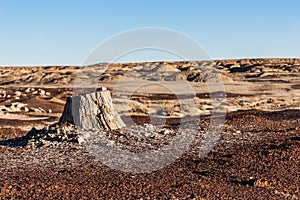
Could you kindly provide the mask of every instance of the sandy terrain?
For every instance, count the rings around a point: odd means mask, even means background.
[[[241,60],[146,63],[114,64],[107,65],[103,64],[85,67],[71,66],[25,67],[0,67],[0,165],[0,199],[26,199],[30,197],[37,199],[57,198],[70,199],[78,198],[159,199],[299,199],[300,189],[300,59],[247,59]],[[112,93],[114,106],[128,127],[123,130],[104,133],[116,144],[133,152],[150,151],[168,143],[176,133],[176,127],[180,123],[192,124],[196,121],[198,134],[190,149],[170,165],[150,173],[129,173],[112,169],[98,161],[84,146],[71,142],[62,142],[55,145],[36,148],[9,145],[11,140],[24,136],[34,127],[40,129],[56,123],[61,115],[67,97],[80,92],[92,91],[101,86],[106,86]],[[207,130],[210,122],[210,116],[214,111],[226,117],[220,138],[213,150],[201,159],[197,150],[201,144],[201,134]],[[154,134],[156,125],[162,123],[169,131],[165,134]],[[209,66],[214,66],[217,70],[221,83],[210,82],[216,74]],[[134,130],[135,125],[150,124],[154,124],[154,128],[146,127]],[[140,81],[147,83],[139,87],[133,86]],[[192,99],[193,104],[185,103]],[[188,85],[192,90],[187,89]]]

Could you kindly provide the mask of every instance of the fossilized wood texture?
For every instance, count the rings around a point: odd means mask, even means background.
[[[87,130],[113,130],[125,127],[124,123],[120,117],[116,111],[115,113],[113,106],[110,92],[104,88],[102,91],[98,92],[83,94],[78,95],[80,96],[73,96],[68,98],[65,105],[64,110],[60,119],[60,122],[69,122],[80,128]]]

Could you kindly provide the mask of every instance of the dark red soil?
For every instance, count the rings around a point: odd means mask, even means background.
[[[30,165],[18,164],[19,168],[4,166],[0,167],[0,199],[300,199],[300,112],[295,110],[276,112],[265,112],[252,110],[250,111],[241,111],[227,114],[224,131],[227,135],[223,135],[213,150],[205,158],[199,158],[195,146],[172,164],[162,169],[149,173],[135,174],[115,170],[96,162],[93,157],[82,154],[80,163],[74,164],[72,160],[75,155],[80,157],[80,155],[71,153],[76,149],[69,148],[58,150],[66,155],[61,164],[51,163],[47,165]],[[3,155],[17,155],[24,151],[18,148],[12,149],[1,147],[1,163],[10,156]],[[147,122],[148,119],[141,117],[134,117],[134,121]],[[179,120],[169,120],[170,125],[176,124]],[[208,122],[209,118],[205,117],[201,120]],[[47,149],[40,149],[39,151],[47,151]],[[17,164],[11,163],[12,167]]]

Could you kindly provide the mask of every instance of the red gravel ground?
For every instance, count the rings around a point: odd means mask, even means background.
[[[74,147],[29,149],[1,147],[0,168],[0,199],[299,199],[300,193],[300,111],[294,110],[275,112],[267,112],[250,110],[228,113],[226,119],[224,133],[213,150],[205,158],[199,158],[196,150],[197,141],[191,150],[183,155],[173,163],[160,170],[149,173],[135,174],[115,170],[103,165],[95,160],[92,154],[87,153],[83,148]],[[134,120],[143,124],[147,119],[135,116]],[[207,124],[209,120],[204,116],[202,124]],[[176,124],[176,120],[169,120],[170,125]]]

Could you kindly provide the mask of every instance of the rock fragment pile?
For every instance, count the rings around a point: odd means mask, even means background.
[[[70,123],[57,123],[50,126],[48,126],[40,130],[33,128],[29,131],[27,135],[26,134],[28,140],[26,146],[26,147],[30,148],[35,148],[45,146],[52,146],[56,144],[61,142],[74,143],[78,143],[78,134],[76,133],[76,129],[74,125]]]
[[[55,146],[62,143],[66,144],[71,143],[78,143],[78,134],[76,133],[76,129],[74,125],[70,123],[56,123],[49,126],[47,126],[39,130],[33,127],[25,136],[15,138],[7,140],[4,140],[0,141],[0,145],[14,147],[37,148],[45,146]]]

